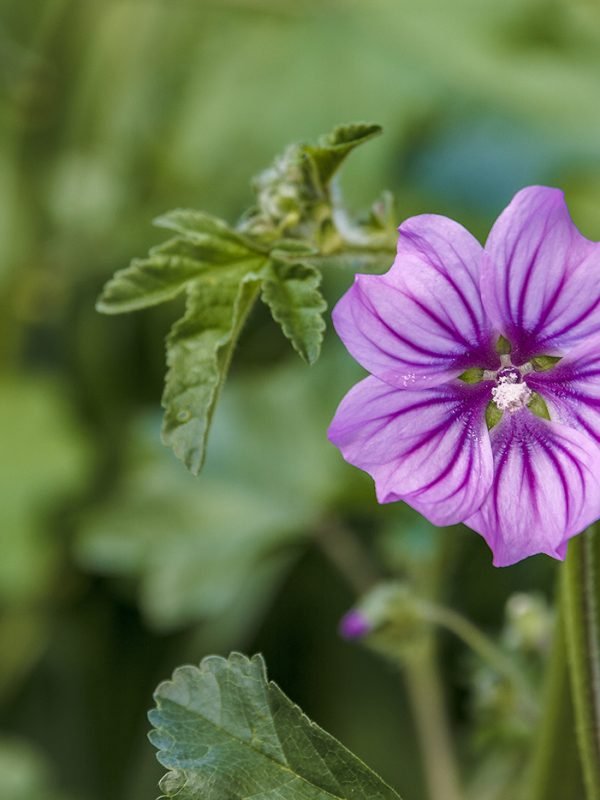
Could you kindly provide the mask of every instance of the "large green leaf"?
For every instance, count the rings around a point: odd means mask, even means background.
[[[263,658],[258,654],[251,659],[234,652],[228,659],[212,656],[204,659],[198,667],[188,666],[177,669],[172,679],[159,685],[155,694],[156,706],[149,716],[154,728],[149,737],[157,749],[159,762],[170,770],[159,785],[165,797],[180,800],[245,800],[249,798],[276,798],[283,800],[399,800],[399,796],[360,760],[302,713],[273,682],[268,681]]]
[[[211,276],[195,281],[189,289],[185,315],[173,327],[167,339],[167,358],[168,370],[162,403],[165,410],[163,429],[163,440],[187,466],[193,474],[198,474],[204,461],[207,436],[218,395],[226,376],[234,346],[244,321],[258,294],[262,278],[260,271],[265,265],[258,259],[254,264],[256,271],[250,270],[248,263],[222,271],[217,279]]]
[[[262,297],[271,310],[274,319],[280,324],[285,335],[292,343],[296,351],[311,365],[318,359],[325,328],[323,313],[326,309],[327,305],[319,289],[321,274],[317,268],[308,263],[274,259],[270,263],[262,289]]]

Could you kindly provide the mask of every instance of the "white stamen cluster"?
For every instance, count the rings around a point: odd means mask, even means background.
[[[492,398],[497,407],[502,411],[514,412],[527,406],[532,397],[532,392],[529,388],[526,383],[518,382],[516,378],[506,375],[498,378],[498,383],[492,390]]]

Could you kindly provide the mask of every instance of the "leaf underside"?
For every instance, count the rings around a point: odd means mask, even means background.
[[[170,770],[159,784],[164,797],[180,800],[243,800],[260,797],[281,800],[399,800],[399,796],[360,760],[302,713],[273,682],[267,680],[264,662],[260,654],[250,658],[234,652],[228,659],[212,656],[204,659],[199,667],[188,666],[176,669],[172,680],[160,684],[155,694],[156,708],[148,715],[154,728],[149,739],[159,751],[157,757],[161,764]]]

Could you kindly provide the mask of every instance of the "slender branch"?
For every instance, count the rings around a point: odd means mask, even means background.
[[[442,691],[442,683],[437,665],[433,646],[425,648],[418,656],[403,662],[405,679],[423,757],[429,800],[461,800],[462,796],[454,753],[454,749]]]
[[[600,621],[597,598],[598,586],[598,558],[599,528],[597,523],[570,542],[567,560],[562,570],[562,589],[561,596],[565,627],[567,651],[578,741],[588,800],[600,800],[600,662],[599,629]]]
[[[437,666],[434,642],[432,638],[425,647],[411,658],[398,658],[406,683],[407,693],[414,717],[430,800],[462,800],[454,749],[444,702],[441,677]],[[351,530],[335,520],[326,522],[317,532],[316,541],[322,550],[359,596],[373,588],[379,582],[380,577],[365,548]]]
[[[452,632],[466,644],[501,675],[505,677],[520,693],[521,699],[528,716],[532,719],[537,718],[537,708],[532,699],[532,688],[522,673],[509,657],[498,646],[467,619],[455,611],[432,603],[419,603],[419,609],[424,619],[441,626]]]

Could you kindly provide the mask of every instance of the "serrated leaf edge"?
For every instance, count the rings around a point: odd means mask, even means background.
[[[274,681],[269,680],[267,670],[266,663],[262,654],[258,653],[250,657],[238,651],[232,651],[228,657],[213,655],[207,656],[200,661],[199,665],[189,664],[177,667],[172,674],[172,678],[160,682],[153,694],[156,707],[148,712],[148,718],[153,727],[148,734],[149,741],[155,746],[153,740],[155,732],[168,738],[173,739],[172,735],[161,726],[155,725],[155,719],[161,708],[161,693],[167,686],[176,686],[178,677],[191,673],[203,672],[212,664],[218,664],[227,668],[235,667],[235,662],[240,662],[246,666],[258,666],[265,691],[271,689],[284,698],[307,724],[335,742],[339,747],[354,759],[368,772],[376,778],[400,800],[399,794],[360,758],[337,739],[322,728],[307,715],[297,704],[292,701]],[[325,789],[310,782],[281,762],[274,759],[265,752],[257,750],[246,740],[240,739],[233,734],[227,733],[231,738],[252,749],[261,756],[271,761],[283,770],[287,770],[296,778],[326,794],[335,800],[348,800],[337,794],[333,794]],[[176,772],[179,768],[173,769],[161,760],[161,754],[165,751],[157,749],[156,757],[160,764],[171,772]],[[212,721],[197,714],[217,728]]]

